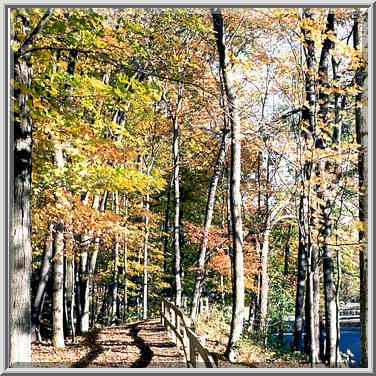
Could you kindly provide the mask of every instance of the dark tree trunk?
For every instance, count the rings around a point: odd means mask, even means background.
[[[296,294],[295,313],[294,332],[293,345],[293,349],[300,352],[303,348],[304,312],[304,301],[306,284],[307,266],[307,257],[306,250],[304,242],[304,234],[301,232],[304,227],[304,196],[300,195],[298,226],[299,224],[299,237],[297,275],[297,285]]]
[[[223,16],[220,9],[213,9],[212,13],[214,29],[216,36],[217,46],[219,55],[220,69],[227,100],[231,127],[231,179],[230,190],[231,210],[233,241],[232,273],[233,287],[233,308],[230,335],[225,355],[230,361],[234,360],[236,346],[241,337],[243,329],[244,309],[244,285],[243,246],[243,239],[240,186],[241,170],[241,126],[237,104],[237,100],[235,92],[235,84],[231,73],[226,65],[226,51],[224,41]]]
[[[367,107],[363,105],[360,109],[357,105],[355,111],[356,140],[360,147],[358,156],[359,192],[359,221],[361,221],[363,227],[359,232],[359,241],[362,245],[362,249],[359,253],[360,269],[360,324],[361,352],[362,356],[361,361],[362,367],[368,368],[368,245],[367,241],[368,225],[368,142],[367,119]],[[356,101],[360,102],[363,98],[367,98],[368,84],[368,78],[365,74],[365,70],[363,66],[357,71],[355,79],[358,88],[362,90],[356,97]],[[356,10],[353,34],[354,49],[360,49],[360,12]],[[363,43],[363,48],[368,47],[367,36],[368,38],[368,22],[364,22],[362,39]]]
[[[74,281],[74,254],[72,246],[73,236],[71,229],[67,231],[66,250],[66,268],[65,289],[66,311],[68,332],[72,337],[74,341],[75,338],[75,323],[74,300],[74,290],[75,286]]]
[[[31,270],[32,258],[31,235],[31,218],[30,203],[32,148],[32,121],[30,115],[30,103],[31,98],[28,92],[32,85],[33,70],[31,63],[31,54],[25,52],[32,43],[36,36],[42,29],[51,13],[51,9],[48,9],[35,29],[28,36],[27,34],[30,30],[30,22],[24,17],[22,21],[23,32],[27,36],[23,41],[19,41],[21,45],[20,49],[14,54],[14,69],[11,73],[11,80],[14,80],[13,102],[12,103],[14,127],[14,150],[13,159],[14,163],[12,213],[10,231],[9,274],[10,275],[9,328],[10,339],[9,344],[9,362],[11,367],[31,362]]]
[[[43,308],[47,284],[52,265],[51,261],[53,254],[53,225],[50,225],[47,237],[44,251],[42,264],[40,274],[40,278],[34,302],[32,310],[32,340],[35,341],[36,340],[41,341],[40,330],[40,319]]]
[[[337,322],[334,276],[334,266],[333,253],[331,247],[326,244],[327,239],[330,234],[331,230],[330,216],[331,206],[330,200],[326,196],[326,191],[330,187],[326,184],[322,184],[315,187],[316,189],[318,198],[325,201],[325,205],[319,204],[320,214],[319,222],[320,228],[319,232],[322,238],[321,253],[323,257],[323,265],[324,287],[325,309],[326,347],[325,359],[328,363],[330,367],[336,367],[337,363],[339,350],[337,347]],[[327,125],[329,105],[329,96],[326,91],[329,87],[329,75],[328,73],[331,56],[329,51],[335,47],[335,43],[326,37],[322,48],[319,65],[319,105],[320,107],[318,117],[323,125]],[[331,9],[329,10],[326,28],[326,33],[334,31],[335,16]],[[323,136],[324,131],[322,128],[317,138],[315,147],[320,150],[324,150],[326,146]],[[330,172],[330,163],[318,163],[316,167],[316,175],[319,177],[324,170]]]

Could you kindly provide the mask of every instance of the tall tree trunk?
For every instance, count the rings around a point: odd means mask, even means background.
[[[114,253],[115,251],[114,260],[114,269],[113,282],[112,297],[112,301],[111,324],[115,324],[117,317],[117,309],[118,287],[119,264],[119,251],[120,249],[119,236],[120,235],[116,234],[115,242],[115,246]],[[116,214],[119,214],[119,201],[118,192],[117,192],[112,196],[114,197],[115,211]]]
[[[175,113],[172,117],[173,127],[173,164],[174,168],[173,172],[174,188],[175,209],[174,220],[174,237],[175,259],[175,291],[176,305],[180,308],[182,301],[182,293],[181,270],[181,260],[180,237],[180,185],[179,181],[180,169],[179,144],[179,125],[178,121],[177,116],[182,100],[182,88],[183,87],[179,86],[178,100],[177,107]]]
[[[167,200],[165,212],[165,217],[163,229],[164,233],[164,237],[163,235],[164,240],[163,255],[164,255],[163,268],[164,274],[167,275],[168,271],[168,266],[169,245],[168,247],[169,240],[170,218],[170,208],[171,194],[171,190],[173,182],[174,175],[172,173],[171,176],[169,180],[167,194]],[[165,282],[167,282],[166,279]]]
[[[198,310],[202,287],[205,277],[206,257],[206,253],[209,231],[211,224],[213,215],[216,191],[219,178],[223,167],[226,151],[226,141],[228,132],[227,128],[223,128],[222,140],[218,154],[216,163],[210,184],[206,208],[204,224],[204,231],[203,238],[201,242],[197,267],[198,269],[195,274],[195,278],[194,291],[192,301],[191,318],[194,319],[198,316]]]
[[[150,216],[149,212],[150,208],[150,196],[149,192],[146,194],[145,207],[146,212],[145,217],[145,225],[144,248],[143,272],[143,319],[146,320],[148,316],[148,252],[149,232],[149,228]],[[147,168],[147,176],[150,177],[153,164],[153,159],[149,164]]]
[[[127,322],[126,321],[128,310],[128,234],[127,236],[124,243],[124,257],[123,278],[124,290],[123,305],[123,322]],[[124,196],[124,200],[125,218],[128,219],[128,200],[126,196]]]
[[[313,226],[312,218],[313,208],[310,202],[312,198],[304,193],[304,185],[305,181],[309,181],[311,178],[313,164],[312,160],[306,159],[304,163],[302,175],[303,191],[303,202],[306,203],[303,207],[304,209],[303,216],[308,218],[307,221],[303,221],[304,225],[304,245],[306,249],[308,268],[307,267],[308,276],[306,284],[305,308],[306,326],[305,351],[309,355],[312,367],[319,362],[318,348],[319,350],[317,332],[314,325],[319,326],[318,306],[316,308],[317,296],[317,285],[316,281],[318,272],[316,270],[318,264],[317,259],[318,255],[312,244],[311,238],[311,234]],[[316,99],[315,76],[315,44],[313,39],[309,30],[302,26],[302,33],[304,38],[304,42],[307,68],[305,76],[305,85],[306,103],[303,107],[302,112],[302,125],[307,128],[308,132],[304,130],[303,133],[307,144],[309,139],[313,143],[316,129],[316,120],[315,113]],[[310,8],[303,8],[303,18],[312,21],[312,16]]]
[[[331,231],[330,215],[331,207],[330,199],[326,197],[329,188],[328,183],[317,185],[315,188],[318,198],[326,202],[319,205],[320,216],[318,220],[322,242],[320,246],[323,257],[324,292],[325,304],[326,351],[325,358],[330,367],[336,367],[338,358],[337,337],[336,307],[334,277],[334,266],[333,253],[331,247],[326,244]],[[326,125],[328,121],[329,97],[326,90],[329,90],[329,78],[330,50],[335,48],[335,43],[327,37],[324,41],[319,64],[319,111],[318,118],[321,124]],[[323,134],[327,131],[318,127],[315,147],[319,150],[324,150],[326,145]],[[326,33],[334,32],[335,17],[333,12],[330,8],[327,19]],[[325,170],[329,172],[331,165],[327,162],[318,162],[316,168],[316,175],[320,176]]]
[[[42,264],[40,274],[40,278],[32,310],[32,340],[35,341],[36,340],[41,341],[40,330],[40,317],[43,309],[45,294],[51,268],[51,261],[53,254],[53,225],[50,225],[47,237],[44,251]]]
[[[226,51],[224,41],[223,18],[220,8],[212,9],[213,24],[216,35],[217,46],[219,55],[220,69],[227,99],[231,129],[231,185],[230,189],[231,209],[233,240],[232,244],[233,248],[232,266],[233,294],[233,308],[230,335],[225,354],[230,361],[234,360],[236,343],[240,340],[243,329],[244,307],[244,280],[243,249],[242,251],[243,240],[240,183],[241,173],[241,127],[235,91],[235,83],[229,70],[226,63]]]
[[[53,337],[52,342],[54,347],[64,347],[64,279],[64,243],[65,223],[61,219],[55,226],[54,230],[54,249],[53,266],[54,264],[53,272],[54,279],[53,286]],[[65,166],[65,161],[61,144],[57,141],[54,142],[54,158],[58,169],[63,170]]]
[[[368,141],[367,118],[367,107],[363,105],[361,108],[356,105],[355,112],[356,140],[360,146],[358,155],[359,193],[359,220],[362,224],[362,228],[359,232],[359,241],[362,245],[362,249],[359,253],[360,269],[360,326],[361,348],[361,364],[363,368],[368,368]],[[365,20],[361,34],[360,27],[360,11],[356,10],[353,34],[354,49],[360,49],[360,35],[362,35],[363,49],[367,52],[368,46],[368,24]],[[364,65],[357,71],[355,79],[357,86],[361,91],[356,97],[356,102],[360,102],[362,99],[367,98],[368,86],[368,77],[365,73]]]
[[[14,70],[11,70],[11,78],[15,85],[13,93],[14,101],[12,105],[14,124],[14,140],[13,201],[10,234],[9,270],[10,280],[9,325],[10,343],[9,341],[9,358],[10,366],[14,367],[31,361],[31,304],[30,285],[32,257],[31,236],[31,220],[30,203],[32,148],[32,120],[29,114],[30,110],[29,103],[31,98],[28,92],[32,85],[33,70],[31,63],[31,53],[24,53],[32,43],[36,35],[42,30],[52,10],[48,9],[35,29],[30,33],[29,23],[25,16],[22,21],[23,32],[27,36],[23,41],[19,41],[21,45],[20,49],[14,54]]]
[[[74,341],[75,338],[75,324],[74,320],[75,316],[74,307],[74,290],[75,284],[74,275],[74,254],[72,245],[73,237],[72,231],[70,227],[67,232],[66,249],[66,268],[65,291],[66,307],[67,309],[66,314],[67,318],[67,322],[69,330],[69,333],[72,337]]]

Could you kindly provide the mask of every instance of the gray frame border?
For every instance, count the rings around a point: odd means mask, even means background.
[[[104,374],[111,373],[122,373],[144,375],[151,373],[192,373],[196,374],[217,373],[223,374],[242,373],[267,374],[282,373],[306,373],[319,375],[323,374],[342,373],[350,375],[375,373],[375,367],[373,354],[375,334],[375,329],[373,325],[373,316],[375,300],[375,291],[372,291],[376,257],[372,255],[373,243],[373,221],[374,165],[372,164],[376,133],[373,129],[373,114],[372,105],[374,97],[373,89],[375,85],[374,68],[375,55],[374,28],[374,23],[376,16],[375,2],[362,0],[358,1],[333,1],[318,0],[310,2],[300,1],[267,0],[263,2],[244,0],[237,0],[233,5],[223,1],[207,0],[203,2],[196,0],[178,3],[173,0],[129,2],[125,0],[111,0],[109,4],[104,5],[102,0],[67,0],[63,1],[55,0],[41,0],[37,1],[17,0],[0,0],[0,19],[4,20],[1,30],[1,40],[4,47],[1,62],[1,82],[3,86],[1,93],[1,107],[3,115],[3,127],[0,127],[0,136],[3,141],[0,157],[0,164],[3,177],[1,185],[0,205],[2,226],[0,226],[0,237],[4,251],[0,253],[0,262],[3,269],[2,280],[0,284],[0,300],[3,304],[4,309],[0,311],[0,369],[1,375],[10,374],[15,375],[56,373],[66,375],[86,373]],[[369,369],[347,369],[275,369],[271,368],[247,369],[199,369],[195,370],[183,368],[145,369],[130,369],[98,368],[80,369],[60,368],[9,368],[8,339],[8,266],[9,232],[11,180],[10,174],[12,163],[12,143],[10,139],[9,114],[9,84],[8,13],[10,7],[47,7],[100,7],[105,8],[116,7],[120,8],[159,7],[171,8],[176,7],[193,7],[206,8],[217,6],[228,8],[257,7],[261,8],[280,7],[347,7],[369,8],[368,38],[369,44],[369,75],[370,79],[368,85],[368,169],[369,187],[368,196],[369,230],[368,237],[369,263],[372,269],[368,276],[369,291],[374,292],[368,296],[371,309],[368,313],[369,317]]]

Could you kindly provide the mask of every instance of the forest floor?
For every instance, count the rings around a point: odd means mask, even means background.
[[[36,368],[187,368],[182,347],[174,345],[158,319],[154,319],[98,329],[92,331],[85,336],[77,336],[74,342],[68,338],[65,343],[65,348],[54,348],[51,342],[33,343],[32,348],[32,363],[31,367]],[[206,346],[216,359],[219,368],[282,368],[309,367],[309,364],[298,364],[294,362],[266,359],[265,356],[250,360],[240,355],[238,363],[231,363],[224,360],[222,355],[225,347],[225,338],[221,338],[220,331],[216,332],[207,337]]]

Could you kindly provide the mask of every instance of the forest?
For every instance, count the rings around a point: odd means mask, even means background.
[[[368,104],[368,8],[49,8],[9,8],[10,97],[10,196],[11,216],[9,242],[9,363],[11,367],[33,367],[33,362],[41,361],[41,351],[61,356],[81,340],[94,341],[105,332],[116,346],[115,331],[128,330],[141,352],[153,354],[141,334],[161,318],[164,308],[171,305],[185,314],[200,337],[206,329],[206,345],[209,351],[230,364],[281,366],[282,359],[296,366],[337,368],[349,363],[341,347],[345,307],[358,306],[359,367],[368,368]],[[86,357],[85,367],[103,348]],[[146,363],[135,361],[133,367],[144,367]]]

